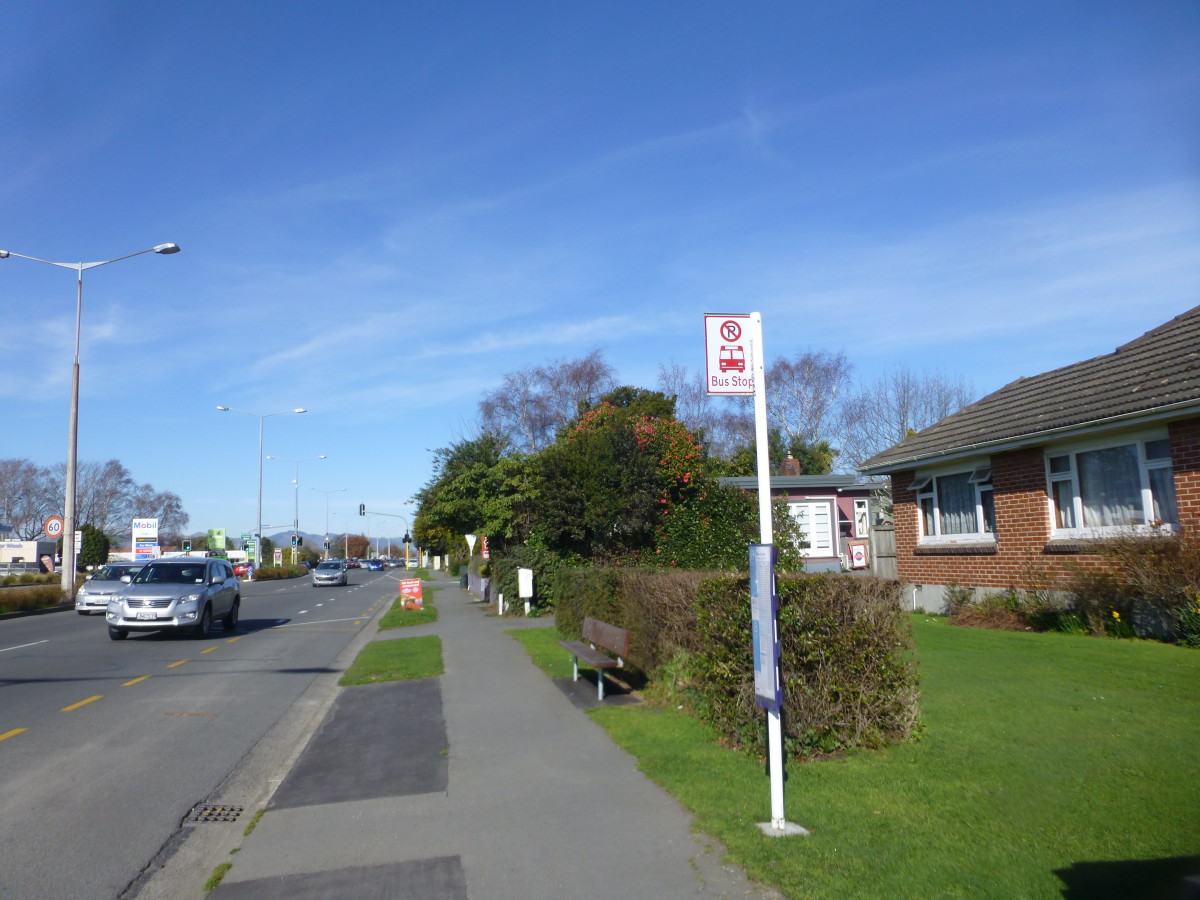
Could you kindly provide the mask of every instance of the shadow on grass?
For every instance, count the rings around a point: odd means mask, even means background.
[[[1189,892],[1183,888],[1184,877],[1195,875],[1200,876],[1200,856],[1147,860],[1132,860],[1093,862],[1077,862],[1065,869],[1055,870],[1054,874],[1060,878],[1065,886],[1062,893],[1064,900],[1187,900],[1200,897],[1200,883]]]

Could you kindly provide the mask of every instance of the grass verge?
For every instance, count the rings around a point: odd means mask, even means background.
[[[813,831],[808,837],[766,838],[755,825],[770,818],[769,783],[762,761],[724,750],[708,728],[675,709],[599,706],[590,713],[649,775],[695,814],[697,827],[721,840],[752,878],[774,885],[791,898],[1116,898],[1175,896],[1179,877],[1200,871],[1200,780],[1194,776],[1200,756],[1200,653],[1158,643],[953,628],[937,617],[913,617],[922,680],[923,738],[916,743],[788,768],[786,818]],[[538,643],[526,630],[517,638],[543,652],[556,638],[547,628]]]
[[[558,644],[559,638],[553,626],[542,628],[511,629],[505,633],[523,645],[533,662],[551,678],[569,678],[573,673],[570,655]]]
[[[417,637],[374,641],[366,645],[339,681],[341,686],[348,686],[437,676],[443,674],[444,668],[440,636],[432,635]]]
[[[438,615],[436,609],[432,606],[436,589],[423,585],[422,590],[424,604],[422,609],[405,609],[403,603],[406,597],[402,596],[397,598],[390,609],[380,620],[378,627],[380,631],[406,627],[411,627],[437,621]]]

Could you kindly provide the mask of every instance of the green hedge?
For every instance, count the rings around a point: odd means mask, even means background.
[[[783,576],[779,578],[781,662],[784,702],[782,716],[786,749],[790,757],[824,756],[852,748],[878,748],[912,738],[918,721],[918,692],[910,626],[901,606],[899,583],[876,578],[833,574]],[[701,645],[694,668],[703,702],[702,714],[724,734],[741,746],[761,752],[764,742],[764,713],[754,702],[748,578],[726,577],[704,583],[698,597],[697,614]]]
[[[489,573],[492,595],[504,594],[508,608],[515,609],[519,606],[518,568],[528,568],[534,571],[534,605],[541,607],[557,607],[560,600],[558,574],[574,564],[556,552],[530,544],[524,544],[505,548],[502,553],[493,553]]]
[[[897,582],[859,575],[781,575],[778,580],[784,697],[783,725],[788,754],[798,757],[829,754],[852,748],[875,748],[909,739],[916,729],[918,710],[917,674],[911,656],[910,629]],[[748,580],[745,576],[683,570],[590,568],[555,573],[556,628],[563,637],[578,638],[586,615],[630,630],[629,666],[662,683],[669,680],[700,717],[713,724],[730,743],[758,752],[763,751],[765,716],[754,700]]]
[[[303,577],[309,574],[309,570],[299,566],[285,565],[281,566],[255,568],[253,580],[257,581],[274,580]]]

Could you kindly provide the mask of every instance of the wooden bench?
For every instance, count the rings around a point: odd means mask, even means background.
[[[604,701],[604,669],[624,666],[624,659],[628,654],[630,634],[627,630],[589,617],[585,618],[582,631],[582,641],[562,641],[558,642],[572,655],[573,669],[573,681],[579,681],[579,659],[597,670],[598,700]],[[615,659],[598,648],[608,651],[616,655]]]

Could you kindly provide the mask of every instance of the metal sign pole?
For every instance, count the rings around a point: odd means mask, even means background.
[[[769,633],[761,637],[771,644],[770,662],[775,666],[774,678],[775,698],[766,707],[768,731],[768,755],[770,782],[771,820],[759,825],[765,834],[773,836],[808,833],[806,829],[787,822],[785,816],[782,724],[781,719],[782,693],[778,657],[779,640],[777,611],[773,598],[775,594],[774,567],[772,563],[767,585],[757,585],[760,592],[765,590],[770,600]],[[761,544],[773,545],[773,531],[765,376],[765,353],[763,349],[761,313],[752,312],[749,318],[751,369],[753,379],[759,510]]]

